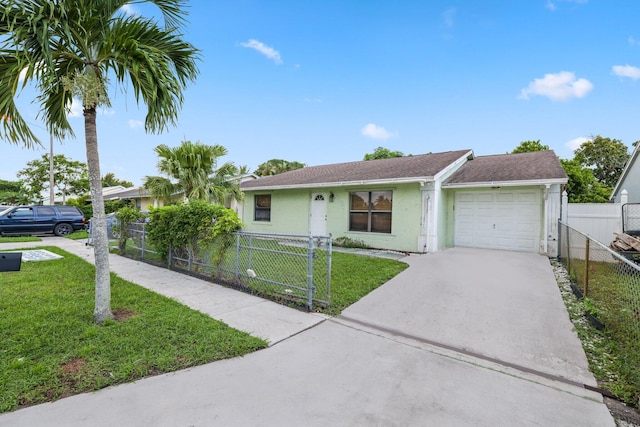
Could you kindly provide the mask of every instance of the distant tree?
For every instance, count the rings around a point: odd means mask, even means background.
[[[512,154],[543,151],[549,150],[549,146],[541,144],[540,140],[528,140],[526,141],[522,141],[512,152]]]
[[[569,202],[574,203],[604,203],[608,202],[613,189],[606,186],[596,180],[592,169],[585,167],[576,159],[569,160],[561,159],[560,161],[564,169],[568,176],[568,182],[565,189],[568,194]]]
[[[114,173],[110,172],[102,176],[102,187],[113,187],[121,185],[126,188],[132,187],[134,186],[132,182],[124,180],[121,180],[116,177]]]
[[[172,148],[164,144],[157,146],[155,150],[159,157],[158,170],[163,176],[147,176],[143,185],[154,197],[169,201],[179,194],[183,197],[184,201],[193,200],[203,200],[224,203],[230,193],[239,194],[237,181],[229,178],[237,176],[238,169],[233,163],[229,162],[217,167],[217,159],[227,154],[227,149],[220,145],[209,146],[198,142],[183,141],[180,146]]]
[[[598,135],[583,143],[578,149],[574,151],[574,157],[581,165],[592,169],[595,179],[607,187],[613,188],[617,182],[629,157],[628,148],[620,140],[607,138]]]
[[[69,159],[63,154],[53,156],[54,182],[55,194],[63,199],[63,205],[69,195],[81,195],[89,192],[89,184],[87,166],[85,163]],[[19,171],[17,175],[22,181],[28,197],[39,202],[43,200],[42,193],[49,188],[49,179],[50,169],[49,154],[45,154],[39,159],[28,162],[26,167]]]
[[[6,205],[13,205],[32,204],[32,199],[28,195],[21,183],[22,182],[14,181],[0,180],[0,203]]]
[[[392,151],[389,149],[382,147],[377,147],[373,153],[366,153],[363,160],[373,160],[390,158],[399,157],[403,157],[404,153],[400,151]]]
[[[272,159],[263,163],[258,166],[254,173],[259,176],[269,176],[279,174],[281,173],[298,169],[305,167],[305,164],[295,161],[288,161],[280,159]]]

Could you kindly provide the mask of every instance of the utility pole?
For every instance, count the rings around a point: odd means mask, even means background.
[[[54,165],[53,154],[54,156],[53,149],[53,136],[54,135],[50,134],[50,142],[49,169],[50,167],[49,174],[49,187],[50,185],[49,193],[49,197],[50,205],[54,205]]]

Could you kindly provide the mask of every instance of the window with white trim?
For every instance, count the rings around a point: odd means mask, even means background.
[[[349,231],[355,231],[381,233],[391,233],[392,205],[392,191],[361,191],[359,192],[350,192]]]

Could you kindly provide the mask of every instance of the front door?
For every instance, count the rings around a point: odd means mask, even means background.
[[[327,193],[312,193],[310,211],[310,220],[309,231],[312,236],[325,236],[327,233]]]

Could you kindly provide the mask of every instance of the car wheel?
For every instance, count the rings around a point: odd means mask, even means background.
[[[73,228],[70,224],[64,223],[60,223],[55,226],[53,231],[56,236],[65,236],[70,234],[73,232]]]

